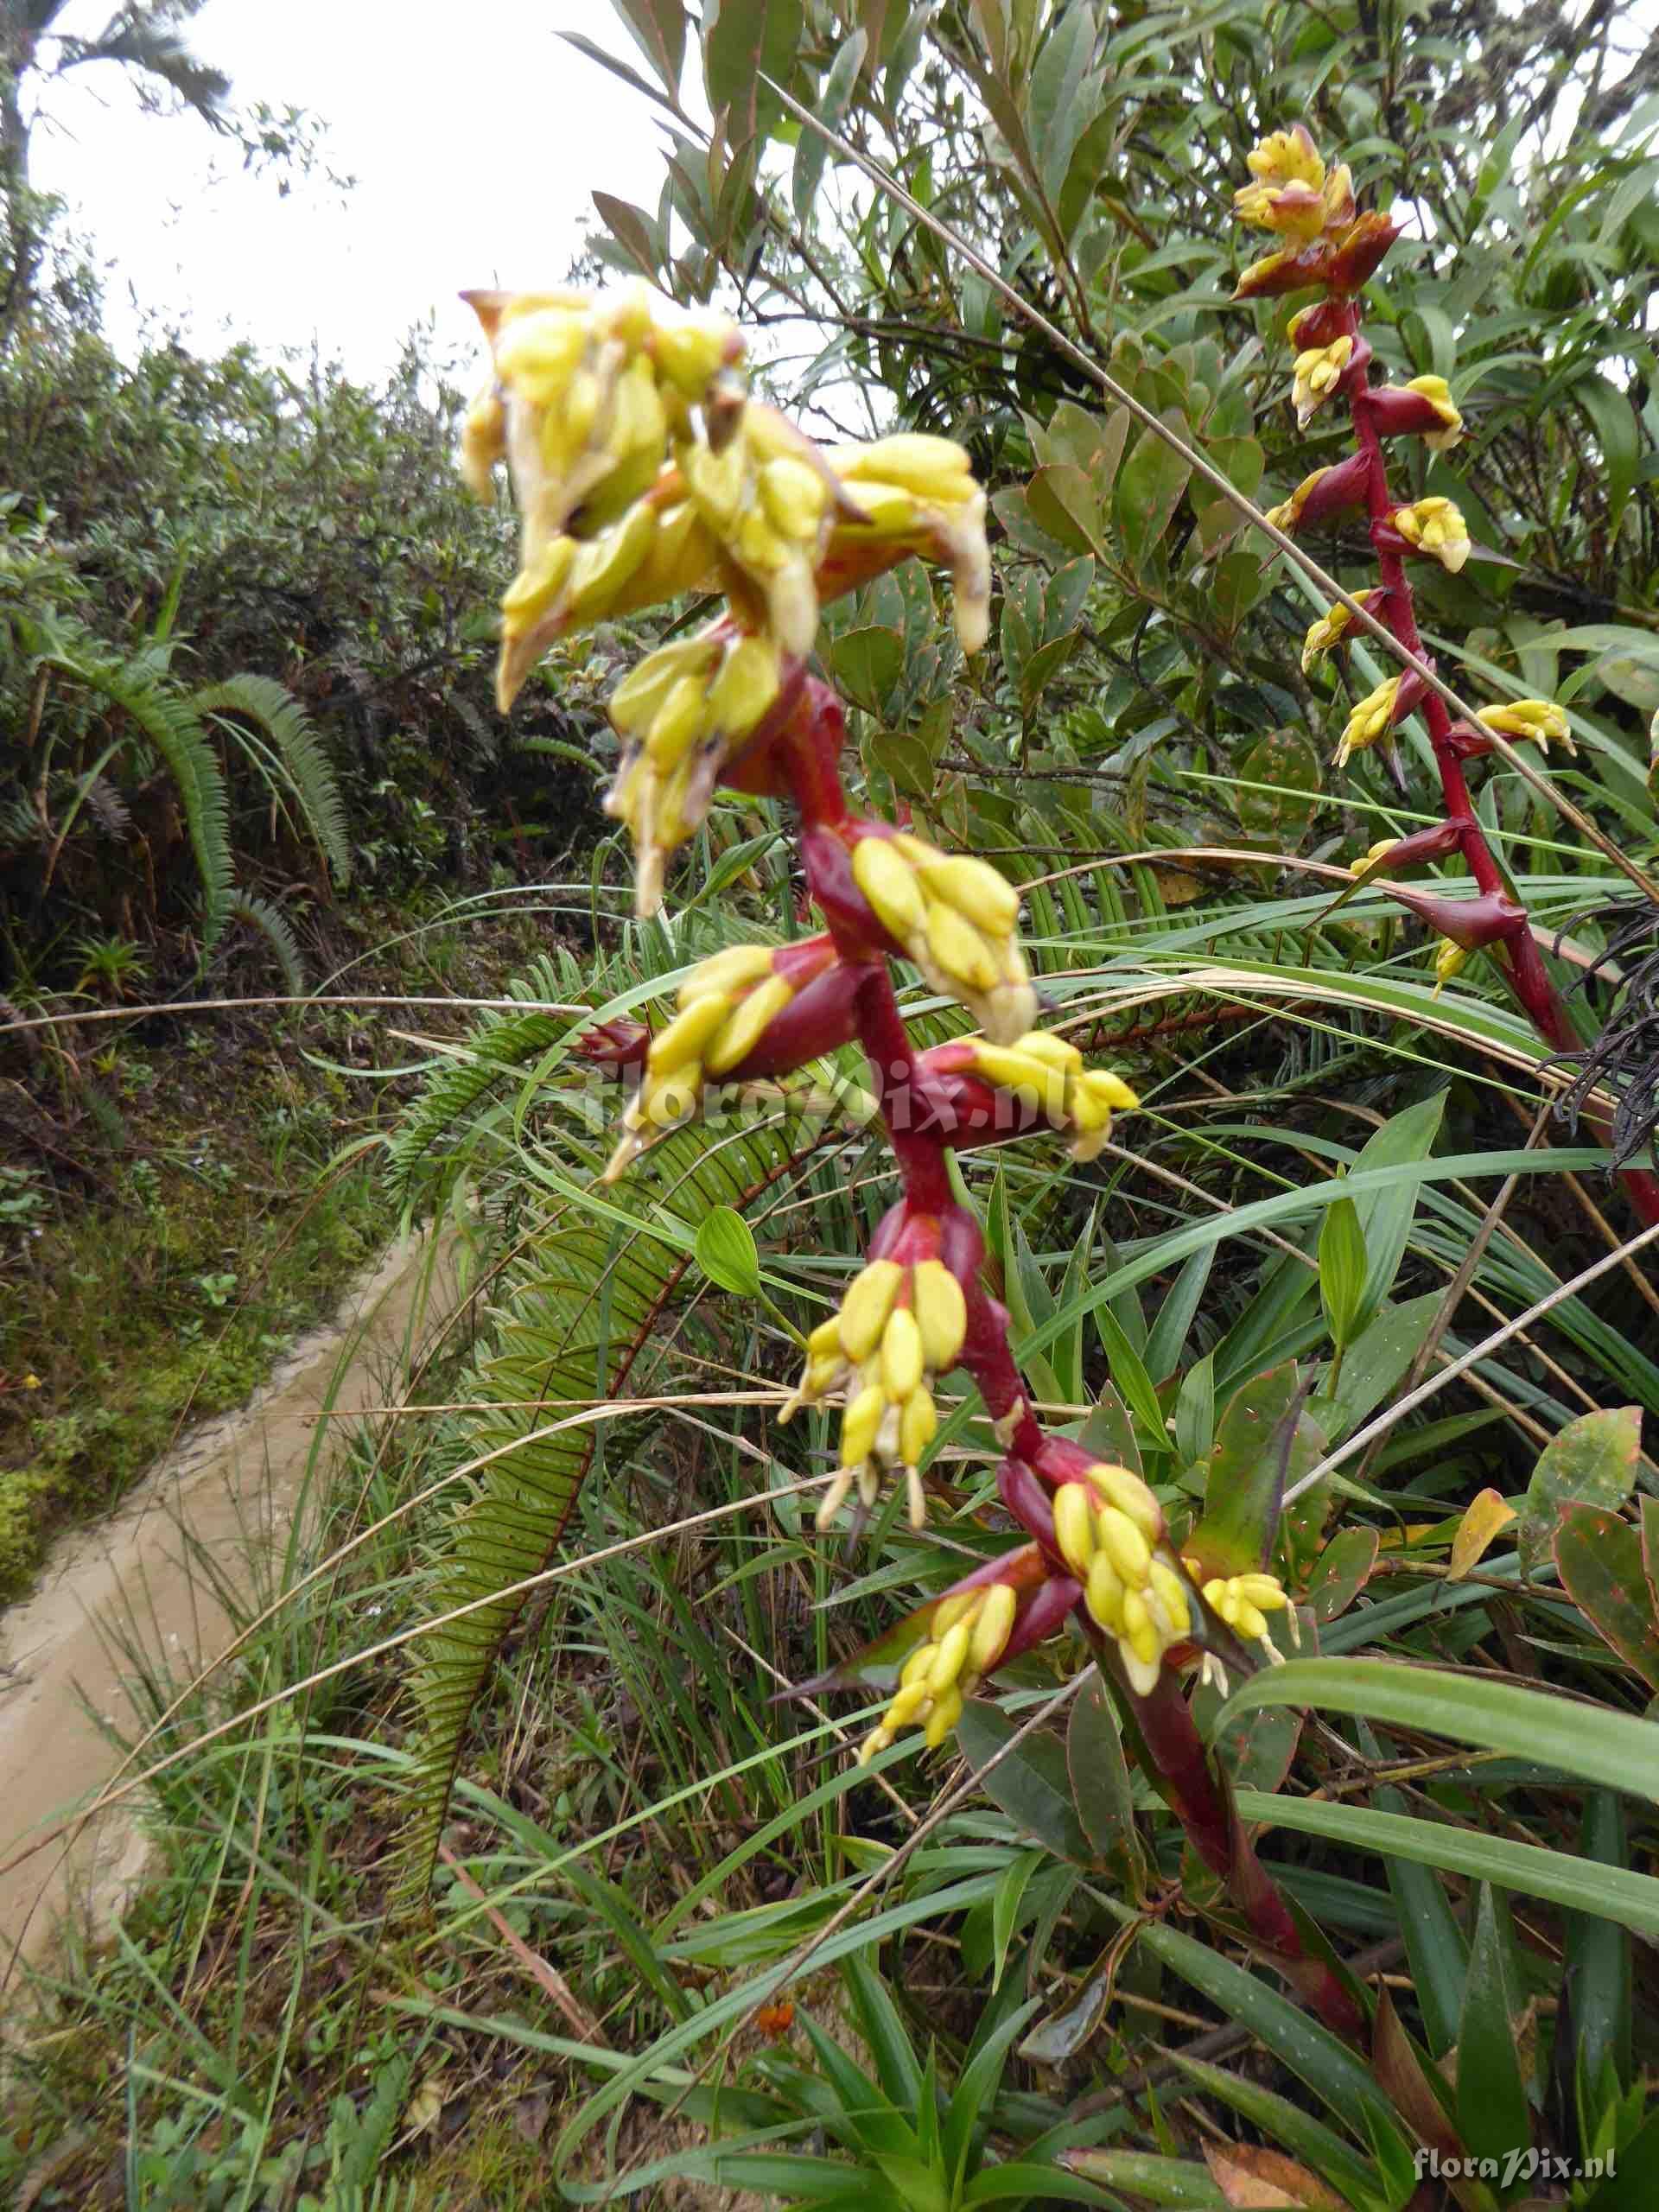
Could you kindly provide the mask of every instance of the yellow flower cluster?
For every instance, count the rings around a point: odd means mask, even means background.
[[[697,1108],[707,1077],[724,1074],[753,1051],[768,1025],[788,1006],[806,977],[781,976],[775,971],[773,949],[760,944],[733,947],[696,964],[678,988],[677,1017],[652,1039],[641,1083],[622,1118],[623,1133],[601,1180],[614,1182],[656,1139],[690,1118]]]
[[[604,804],[607,813],[628,824],[637,855],[636,907],[642,918],[654,913],[660,901],[666,858],[704,818],[722,762],[750,735],[781,695],[783,658],[774,638],[763,632],[747,636],[722,619],[696,636],[660,648],[645,658],[620,684],[609,701],[609,715],[624,744],[617,776]]]
[[[841,576],[870,573],[870,556],[912,552],[941,561],[951,572],[956,632],[964,653],[980,650],[988,632],[991,572],[985,529],[986,496],[972,474],[967,454],[955,441],[910,432],[826,452],[824,458],[842,487],[841,500],[820,582],[823,597],[843,587]]]
[[[1348,606],[1338,601],[1306,631],[1301,654],[1301,665],[1304,675],[1311,674],[1315,661],[1343,643],[1355,620]],[[1372,588],[1353,594],[1361,606],[1370,609],[1373,602],[1386,595],[1379,588]]]
[[[866,1764],[893,1742],[900,1731],[917,1720],[922,1722],[927,1747],[936,1749],[959,1722],[965,1701],[1005,1649],[1018,1612],[1015,1591],[1005,1585],[995,1583],[942,1599],[932,1613],[928,1640],[910,1655],[900,1673],[899,1686],[878,1726],[867,1736],[859,1753],[859,1764]]]
[[[1384,681],[1355,704],[1344,728],[1336,758],[1336,766],[1344,767],[1353,753],[1366,747],[1385,736],[1394,723],[1401,678],[1396,677]]]
[[[1464,417],[1451,399],[1450,388],[1445,378],[1431,373],[1411,378],[1404,388],[1426,401],[1440,418],[1441,426],[1438,430],[1424,433],[1425,442],[1431,450],[1446,451],[1459,442],[1464,432]]]
[[[1489,729],[1508,737],[1534,741],[1546,749],[1552,741],[1561,741],[1570,753],[1576,752],[1567,713],[1555,702],[1533,699],[1521,699],[1479,709],[1478,720]]]
[[[504,596],[497,697],[505,713],[539,656],[564,632],[701,588],[719,588],[730,602],[730,620],[684,647],[684,661],[642,671],[617,720],[631,747],[609,806],[632,827],[640,855],[640,911],[655,911],[666,855],[701,824],[724,763],[753,730],[816,639],[821,600],[853,588],[912,554],[944,563],[954,579],[957,629],[965,651],[977,650],[988,633],[990,588],[985,499],[962,447],[943,438],[906,434],[826,453],[772,408],[750,398],[736,367],[743,350],[737,329],[721,316],[679,316],[636,283],[605,301],[573,292],[468,294],[493,348],[493,378],[464,420],[461,461],[468,485],[487,497],[496,461],[505,457],[523,519],[518,570]]]
[[[1156,1554],[1166,1532],[1161,1509],[1141,1478],[1125,1468],[1103,1463],[1090,1466],[1083,1478],[1064,1483],[1054,1494],[1053,1508],[1056,1542],[1067,1564],[1084,1586],[1084,1604],[1096,1622],[1116,1639],[1127,1676],[1137,1694],[1147,1695],[1156,1683],[1166,1650],[1192,1633],[1192,1606],[1184,1581],[1167,1560]]]
[[[1357,880],[1362,879],[1392,852],[1400,840],[1395,837],[1389,837],[1375,842],[1351,868],[1351,872]]]
[[[1468,560],[1471,547],[1465,519],[1456,504],[1447,497],[1433,495],[1394,510],[1389,518],[1398,533],[1420,551],[1438,559],[1449,572],[1458,573]]]
[[[519,570],[505,596],[497,696],[505,712],[536,659],[560,631],[686,590],[709,575],[717,550],[679,488],[661,482],[671,439],[687,433],[692,409],[742,346],[734,326],[715,315],[669,326],[657,321],[643,283],[598,302],[575,292],[468,294],[493,348],[493,378],[467,415],[461,438],[461,471],[474,492],[487,497],[494,463],[505,454],[522,513]]]
[[[1244,1640],[1263,1644],[1275,1660],[1280,1656],[1271,1644],[1266,1614],[1281,1610],[1289,1610],[1293,1635],[1296,1627],[1295,1616],[1283,1586],[1276,1577],[1266,1572],[1250,1572],[1228,1578],[1214,1578],[1202,1583],[1204,1600],[1222,1620]],[[1197,1562],[1190,1560],[1185,1564],[1197,1576]]]
[[[937,1376],[957,1364],[968,1326],[965,1295],[955,1274],[938,1258],[908,1265],[884,1258],[869,1262],[848,1287],[838,1313],[810,1332],[803,1377],[781,1416],[785,1421],[804,1403],[815,1403],[836,1389],[848,1393],[842,1423],[839,1473],[819,1503],[817,1525],[827,1528],[837,1516],[855,1481],[866,1505],[875,1502],[881,1467],[903,1466],[911,1526],[922,1528],[926,1512],[917,1465],[937,1430],[938,1416],[931,1384]]]
[[[889,836],[866,835],[852,848],[851,868],[855,882],[882,925],[901,946],[933,988],[969,1007],[992,1042],[1008,1045],[1033,1030],[1038,1001],[1014,934],[1019,908],[1018,893],[992,866],[968,856],[948,855],[921,839],[902,833]]]
[[[1046,1031],[1033,1030],[1008,1046],[993,1045],[976,1037],[963,1040],[971,1050],[973,1072],[1024,1099],[1030,1099],[1054,1130],[1071,1136],[1071,1156],[1082,1163],[1096,1158],[1110,1136],[1113,1112],[1131,1110],[1140,1104],[1137,1095],[1118,1077],[1105,1071],[1087,1069],[1079,1049],[1067,1040]]]
[[[1300,353],[1294,361],[1292,399],[1300,428],[1305,429],[1317,410],[1336,391],[1354,353],[1355,339],[1345,334],[1325,346],[1308,348]]]
[[[1254,181],[1235,192],[1234,210],[1240,221],[1302,242],[1309,242],[1326,231],[1344,226],[1353,219],[1354,200],[1351,172],[1344,163],[1329,174],[1306,126],[1298,123],[1294,128],[1268,134],[1247,157]]]

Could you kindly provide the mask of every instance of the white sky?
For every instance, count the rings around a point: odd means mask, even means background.
[[[326,150],[334,170],[359,179],[345,201],[319,182],[278,196],[277,172],[245,178],[238,154],[195,118],[143,115],[122,71],[106,64],[79,70],[45,89],[32,160],[37,185],[64,195],[104,264],[108,334],[125,351],[146,310],[205,351],[243,335],[264,346],[319,345],[367,380],[391,366],[408,327],[435,313],[442,350],[473,353],[477,327],[454,296],[466,285],[556,282],[566,273],[594,186],[654,210],[664,175],[655,107],[557,37],[576,29],[646,73],[641,56],[606,0],[210,0],[186,31],[194,51],[230,75],[233,104],[302,105],[329,124]],[[115,0],[79,0],[60,21],[69,33],[100,30]]]

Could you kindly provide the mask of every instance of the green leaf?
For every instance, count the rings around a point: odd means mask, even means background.
[[[1605,1916],[1573,1913],[1567,1920],[1565,1991],[1570,2008],[1577,2071],[1587,2082],[1599,2082],[1608,2063],[1619,2085],[1629,2084],[1632,2073],[1632,1948],[1627,1931]],[[1586,1794],[1579,1856],[1583,1865],[1621,1874],[1629,1872],[1629,1848],[1624,1806],[1616,1792],[1599,1790]]]
[[[1205,2164],[1149,2153],[1102,2148],[1069,2151],[1062,2154],[1065,2165],[1112,2190],[1125,2192],[1139,2202],[1161,2208],[1192,2208],[1193,2212],[1229,2212],[1229,2200]]]
[[[856,29],[841,44],[814,104],[815,112],[828,129],[839,130],[863,65],[869,41],[865,29]],[[809,222],[830,148],[828,141],[818,132],[803,128],[797,147],[792,182],[792,204],[797,221],[804,229]]]
[[[1489,1885],[1481,1885],[1458,2044],[1456,2104],[1459,2135],[1474,2156],[1500,2159],[1531,2139],[1530,2116],[1518,2052],[1518,2035],[1524,1998],[1508,1904]]]
[[[1659,1621],[1656,1620],[1653,1596],[1643,1569],[1642,1545],[1635,1532],[1614,1511],[1573,1503],[1562,1510],[1554,1540],[1554,1554],[1564,1587],[1605,1642],[1642,1676],[1650,1690],[1659,1691]]]
[[[1354,2204],[1367,2204],[1380,2193],[1376,2171],[1331,2128],[1289,2101],[1255,2082],[1171,2048],[1166,2056],[1203,2091],[1241,2113],[1269,2143],[1282,2144],[1321,2173]]]
[[[1291,1661],[1253,1676],[1235,1689],[1217,1721],[1218,1731],[1235,1718],[1263,1705],[1306,1704],[1468,1743],[1659,1802],[1659,1725],[1623,1713],[1461,1673],[1380,1660],[1331,1657]]]
[[[1214,1249],[1194,1254],[1185,1262],[1165,1300],[1150,1332],[1144,1355],[1144,1365],[1154,1384],[1160,1384],[1176,1371],[1213,1265]],[[1210,1438],[1200,1449],[1208,1452]]]
[[[1047,1853],[1035,1850],[1020,1853],[1010,1862],[992,1899],[993,1961],[992,1990],[998,1990],[1002,1980],[1009,1944],[1019,1919],[1020,1907],[1033,1875],[1048,1861]]]
[[[1178,1393],[1175,1412],[1177,1452],[1185,1467],[1194,1467],[1210,1458],[1215,1439],[1215,1400],[1213,1354],[1207,1354],[1189,1370]]]
[[[1038,647],[1028,656],[1020,672],[1019,691],[1022,720],[1029,721],[1035,711],[1044,690],[1077,652],[1082,641],[1082,631],[1074,630]]]
[[[1408,1242],[1419,1195],[1419,1185],[1403,1179],[1396,1186],[1354,1197],[1370,1264],[1363,1300],[1366,1312],[1375,1312],[1389,1294]],[[1427,1159],[1439,1134],[1447,1093],[1440,1091],[1393,1116],[1368,1140],[1355,1160],[1350,1179],[1370,1171]]]
[[[1356,1526],[1340,1531],[1324,1548],[1308,1586],[1307,1596],[1317,1624],[1322,1625],[1340,1617],[1363,1587],[1375,1568],[1380,1548],[1380,1537],[1376,1529]]]
[[[879,715],[884,711],[885,702],[903,674],[906,657],[904,638],[899,631],[878,626],[868,626],[845,632],[830,647],[829,658],[837,685],[863,710]]]
[[[727,111],[727,139],[733,149],[741,149],[757,130],[767,131],[779,111],[774,97],[766,92],[760,81],[763,73],[786,87],[790,83],[803,29],[803,0],[729,0],[711,20],[705,10],[703,44],[705,81],[710,109],[716,118]]]
[[[1572,397],[1582,405],[1591,419],[1602,454],[1602,489],[1607,509],[1606,529],[1610,537],[1616,531],[1637,478],[1640,463],[1640,429],[1631,397],[1597,373],[1582,378],[1572,387]]]
[[[724,1206],[713,1209],[696,1228],[694,1255],[705,1274],[720,1287],[736,1295],[755,1297],[760,1290],[760,1271],[755,1239],[747,1222],[732,1208]]]
[[[1351,1198],[1340,1198],[1329,1207],[1320,1230],[1318,1249],[1320,1294],[1331,1337],[1339,1350],[1347,1344],[1362,1310],[1367,1276],[1368,1260],[1364,1237],[1357,1209]]]
[[[1443,1304],[1441,1294],[1434,1291],[1396,1306],[1385,1304],[1351,1343],[1344,1357],[1334,1398],[1331,1422],[1334,1440],[1351,1432],[1388,1398],[1412,1365]]]
[[[1190,463],[1149,429],[1141,433],[1119,471],[1114,495],[1114,512],[1132,569],[1143,571],[1168,529],[1190,476]],[[1189,428],[1179,410],[1169,409],[1161,416],[1166,426],[1185,437]]]
[[[1390,1887],[1396,1906],[1429,2053],[1437,2059],[1454,2046],[1464,2002],[1467,1969],[1467,1941],[1452,1910],[1433,1862],[1426,1863],[1395,1847],[1382,1852]],[[1407,1819],[1404,1794],[1391,1787],[1376,1791],[1376,1811],[1395,1819]],[[1433,1847],[1429,1839],[1421,1839],[1426,1850]]]
[[[845,1961],[842,1973],[861,2032],[885,2094],[902,2113],[917,2112],[920,2101],[922,2070],[899,2012],[879,1972],[867,1959],[855,1955]]]
[[[1110,1368],[1112,1380],[1154,1448],[1166,1440],[1163,1411],[1148,1373],[1116,1317],[1108,1306],[1097,1306],[1094,1317],[1097,1333]]]
[[[988,1700],[976,1699],[968,1703],[957,1730],[957,1741],[987,1794],[1025,1830],[1057,1855],[1087,1866],[1093,1855],[1072,1798],[1065,1748],[1056,1735],[1036,1730],[992,1768],[989,1764],[1015,1734],[1020,1725]]]
[[[681,0],[614,0],[617,10],[671,96],[677,97],[683,68],[687,28],[686,12]]]
[[[1632,1493],[1640,1452],[1641,1410],[1633,1406],[1594,1411],[1578,1417],[1552,1438],[1537,1461],[1522,1504],[1518,1529],[1519,1548],[1523,1565],[1531,1567],[1548,1553],[1561,1509],[1568,1503],[1583,1503],[1618,1512]]]
[[[1209,1573],[1233,1573],[1260,1570],[1268,1561],[1277,1529],[1282,1490],[1294,1449],[1303,1425],[1296,1413],[1302,1392],[1294,1363],[1287,1363],[1253,1377],[1234,1394],[1224,1410],[1211,1455],[1203,1516],[1188,1541]]]
[[[1057,461],[1037,470],[1025,488],[1024,499],[1030,517],[1046,537],[1075,553],[1088,556],[1103,551],[1103,528],[1095,485],[1083,469],[1070,461]]]
[[[1105,1684],[1095,1674],[1073,1700],[1066,1740],[1066,1764],[1075,1808],[1095,1856],[1110,1865],[1139,1872],[1141,1856],[1135,1832],[1133,1794],[1116,1710]]]
[[[1321,753],[1304,729],[1288,727],[1268,733],[1252,746],[1237,767],[1239,784],[1232,797],[1241,824],[1251,838],[1269,841],[1276,847],[1294,846],[1312,817],[1313,804],[1324,785]]]

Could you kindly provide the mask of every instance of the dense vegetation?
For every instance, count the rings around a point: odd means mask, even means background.
[[[944,1758],[851,1763],[867,1716],[836,1687],[778,1704],[1007,1544],[978,1400],[960,1378],[925,1470],[925,1532],[888,1509],[836,1550],[802,1506],[825,1478],[832,1427],[810,1412],[780,1439],[768,1425],[892,1192],[892,1167],[846,1086],[764,1090],[740,1126],[677,1131],[603,1197],[592,1181],[611,1147],[590,1065],[569,1049],[672,994],[690,960],[755,938],[787,942],[806,925],[773,802],[723,795],[673,880],[673,927],[627,919],[630,893],[585,813],[574,867],[534,817],[535,903],[558,940],[435,1052],[387,1148],[393,1188],[409,1211],[448,1218],[472,1242],[485,1295],[474,1340],[404,1381],[407,1414],[364,1434],[328,1483],[315,1554],[224,1674],[167,1712],[153,1673],[162,1873],[113,1948],[47,1993],[52,2007],[16,2053],[27,2093],[3,2142],[38,2204],[615,2202],[1427,2206],[1578,2201],[1602,2210],[1651,2201],[1659,2130],[1645,2094],[1655,2061],[1655,1247],[1637,1236],[1599,1131],[1649,1143],[1657,861],[1646,725],[1659,702],[1653,63],[1596,9],[1284,11],[1240,0],[1209,8],[727,6],[699,24],[675,0],[618,0],[671,105],[699,57],[712,143],[684,116],[658,209],[599,199],[602,253],[687,300],[720,299],[774,346],[767,378],[812,429],[896,423],[961,438],[992,487],[1000,528],[991,650],[943,650],[933,584],[913,565],[829,609],[824,659],[853,716],[865,788],[922,830],[994,859],[1023,895],[1033,969],[1071,1035],[1127,1068],[1144,1108],[1090,1167],[1069,1170],[1057,1147],[963,1156],[1018,1351],[1039,1395],[1095,1448],[1142,1471],[1172,1516],[1297,1485],[1274,1559],[1300,1606],[1300,1653],[1239,1688],[1214,1740],[1268,1865],[1369,2016],[1362,2059],[1255,1963],[1238,1917],[1159,1797],[1130,1726],[1079,1653],[1034,1652],[970,1707]],[[332,756],[349,856],[407,898],[436,778],[474,806],[480,860],[515,801],[502,729],[486,706],[480,609],[503,581],[498,526],[466,515],[445,474],[446,406],[412,372],[391,410],[332,384],[307,392],[247,362],[120,368],[86,334],[41,339],[132,425],[124,474],[79,452],[71,419],[49,518],[16,507],[18,611],[8,680],[21,713],[47,674],[71,791],[98,773],[176,774],[128,707],[41,655],[54,624],[82,624],[177,702],[243,672],[281,681]],[[1227,305],[1246,257],[1230,218],[1248,153],[1265,131],[1300,118],[1352,162],[1363,205],[1410,208],[1366,328],[1390,379],[1448,378],[1469,435],[1450,454],[1418,454],[1413,494],[1452,497],[1493,556],[1428,573],[1420,619],[1457,687],[1478,700],[1541,696],[1570,712],[1576,758],[1550,757],[1545,789],[1488,760],[1478,781],[1483,825],[1602,1085],[1577,1131],[1551,1116],[1533,1027],[1478,956],[1435,988],[1436,934],[1350,872],[1376,841],[1433,822],[1434,786],[1421,739],[1405,734],[1402,791],[1377,748],[1331,760],[1351,700],[1302,668],[1318,600],[1085,365],[1099,365],[1263,505],[1339,457],[1336,418],[1294,426],[1285,305]],[[321,891],[328,810],[244,716],[219,732],[238,882]],[[527,726],[599,767],[601,672],[638,626],[560,647]],[[213,891],[184,814],[175,867],[139,925],[181,975],[202,955]],[[999,271],[1043,322],[1028,321],[903,203],[801,127],[766,77],[844,132]],[[41,988],[73,987],[40,845],[22,842],[12,911]],[[216,410],[236,409],[253,497],[240,524],[214,482],[232,444]],[[765,1294],[733,1290],[728,1207],[747,1224]],[[1350,584],[1370,583],[1357,528],[1312,541]],[[1497,2171],[1420,2185],[1421,2152],[1493,2158]],[[906,995],[924,1041],[966,1022],[916,983]],[[1358,698],[1387,671],[1356,644],[1347,679]],[[1616,2155],[1613,2183],[1544,2167]]]

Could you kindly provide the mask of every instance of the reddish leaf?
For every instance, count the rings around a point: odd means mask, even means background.
[[[1617,1514],[1591,1506],[1577,1505],[1565,1509],[1554,1537],[1554,1554],[1563,1586],[1602,1639],[1645,1680],[1650,1689],[1659,1690],[1659,1630],[1652,1592],[1643,1569],[1643,1544],[1632,1529]]]
[[[1325,1547],[1318,1562],[1306,1594],[1316,1623],[1323,1626],[1340,1616],[1364,1587],[1375,1568],[1379,1549],[1379,1538],[1376,1529],[1357,1526],[1340,1532]]]

